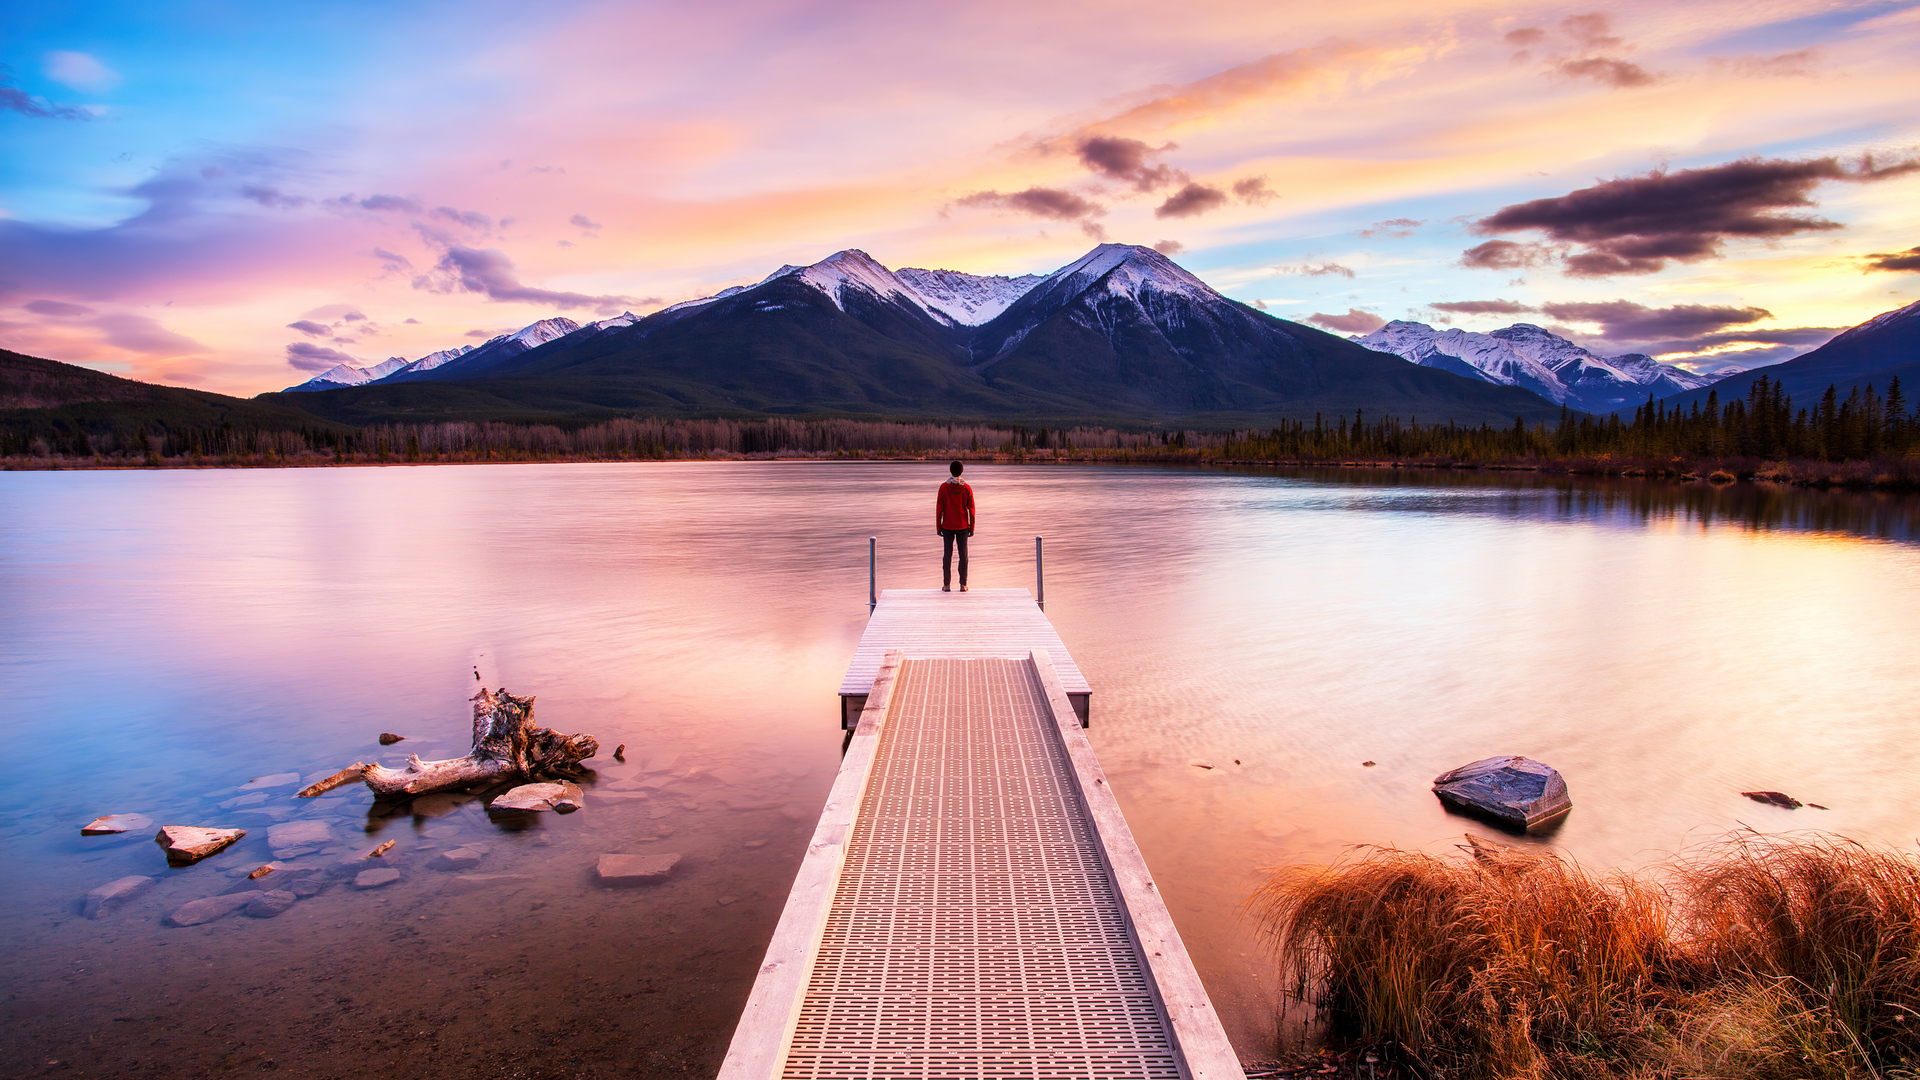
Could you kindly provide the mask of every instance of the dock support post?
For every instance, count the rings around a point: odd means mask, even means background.
[[[877,538],[870,535],[869,542],[869,611],[871,615],[877,604],[875,557]]]
[[[1045,596],[1044,598],[1043,553],[1043,536],[1035,535],[1036,580],[1037,604],[1044,611]]]

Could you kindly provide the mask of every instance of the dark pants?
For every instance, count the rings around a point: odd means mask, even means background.
[[[959,554],[959,582],[962,587],[966,587],[968,572],[968,559],[967,546],[969,534],[966,530],[944,530],[940,531],[943,541],[943,557],[942,561],[943,587],[950,588],[952,583],[952,569],[954,549],[957,543]]]

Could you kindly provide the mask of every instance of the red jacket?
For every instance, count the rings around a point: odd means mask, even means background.
[[[939,485],[936,514],[936,528],[943,530],[972,531],[975,523],[975,506],[973,494],[969,485],[958,478],[954,478]]]

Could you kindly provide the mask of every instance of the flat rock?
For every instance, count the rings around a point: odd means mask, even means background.
[[[655,855],[603,854],[599,856],[596,871],[597,880],[602,884],[617,886],[637,885],[665,880],[683,856],[679,852]]]
[[[284,859],[310,853],[332,844],[336,839],[329,824],[319,820],[303,820],[272,825],[268,832],[268,844],[276,858]]]
[[[377,868],[363,871],[356,875],[352,883],[355,889],[373,889],[390,885],[400,880],[401,871],[391,868]]]
[[[240,786],[238,790],[244,792],[300,784],[301,776],[296,772],[285,772],[258,777]]]
[[[522,885],[530,883],[533,879],[530,875],[510,874],[461,874],[447,879],[447,889],[457,892],[468,892],[508,885]]]
[[[486,849],[473,845],[469,845],[447,850],[428,862],[430,868],[441,870],[467,870],[479,865],[486,853]]]
[[[154,884],[155,878],[135,875],[121,878],[93,889],[86,895],[83,905],[83,913],[86,918],[96,919],[112,911],[126,901],[144,892]]]
[[[175,910],[168,918],[174,926],[183,927],[197,925],[227,916],[245,907],[264,892],[260,890],[248,891],[204,898],[192,901]]]
[[[277,889],[258,893],[243,909],[244,914],[254,918],[271,918],[276,917],[293,907],[298,898],[295,892]]]
[[[311,877],[290,882],[286,886],[286,891],[292,892],[297,898],[304,899],[317,895],[325,890],[331,883],[323,878]]]
[[[105,835],[137,831],[144,831],[153,827],[153,820],[138,814],[114,814],[99,817],[82,827],[82,835]]]
[[[228,810],[259,805],[266,802],[270,797],[267,793],[260,791],[254,791],[224,801],[218,804],[219,808]]]
[[[542,811],[552,810],[561,813],[569,813],[584,808],[584,798],[580,788],[571,782],[548,782],[517,786],[493,801],[489,809],[496,810]]]
[[[1506,756],[1483,759],[1440,775],[1433,781],[1433,790],[1448,806],[1485,816],[1516,828],[1527,829],[1568,812],[1572,804],[1565,782],[1557,771],[1542,763],[1520,756]]]
[[[245,830],[170,825],[161,828],[154,839],[165,851],[169,862],[178,865],[188,865],[215,854],[246,835]]]
[[[393,744],[405,740],[406,736],[388,732],[379,734],[378,741],[383,746]]]

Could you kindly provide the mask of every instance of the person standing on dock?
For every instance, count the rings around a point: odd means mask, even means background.
[[[954,548],[958,545],[960,591],[967,592],[968,562],[967,543],[975,528],[975,503],[972,489],[961,477],[963,466],[959,460],[950,463],[950,478],[939,485],[936,507],[936,529],[943,541],[943,591],[951,591]]]

